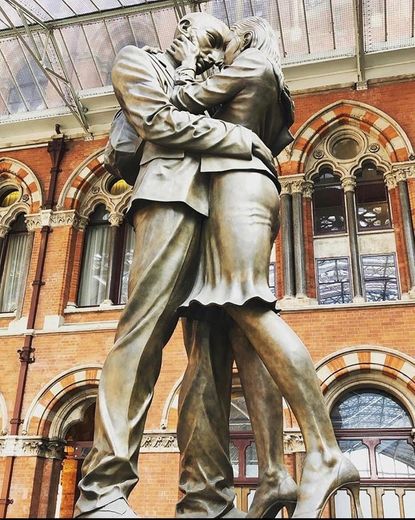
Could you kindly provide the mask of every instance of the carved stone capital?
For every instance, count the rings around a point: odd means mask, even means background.
[[[284,453],[287,454],[298,452],[305,452],[305,446],[303,438],[301,432],[284,432],[283,436],[284,444]]]
[[[341,178],[341,182],[344,192],[354,192],[355,190],[356,184],[356,180],[354,177],[350,176],[345,176]]]
[[[117,227],[121,225],[124,219],[124,215],[120,213],[115,212],[111,212],[109,216],[109,221],[112,226],[117,226]]]
[[[396,175],[396,180],[397,182],[406,181],[410,168],[408,167],[400,167],[395,169],[394,168],[395,177]]]
[[[175,453],[179,451],[177,443],[177,437],[176,433],[158,432],[151,433],[144,433],[141,445],[140,452],[173,452]]]
[[[71,226],[77,229],[84,229],[88,222],[88,218],[83,216],[79,215],[76,210],[62,210],[54,212],[52,216],[51,223],[52,227],[67,226]]]
[[[397,181],[396,174],[394,171],[389,171],[391,172],[386,172],[384,175],[384,179],[388,189],[389,190],[395,189],[397,185]]]
[[[302,194],[303,192],[304,180],[302,179],[300,180],[295,180],[291,182],[291,194],[298,193]]]
[[[304,180],[303,183],[303,197],[312,199],[311,198],[314,190],[314,182],[310,180]]]
[[[0,224],[0,238],[4,238],[8,232],[10,228],[9,226],[4,225]]]
[[[33,231],[36,229],[40,229],[42,226],[42,222],[41,215],[42,214],[38,213],[36,214],[26,215],[25,218],[27,228],[29,232]]]
[[[0,457],[5,457],[9,456],[18,457],[38,457],[54,459],[63,459],[64,455],[64,446],[65,442],[58,439],[50,439],[37,436],[5,436],[0,438]]]
[[[290,195],[291,193],[291,186],[290,182],[286,181],[284,181],[280,176],[279,179],[281,186],[281,191],[280,195]]]

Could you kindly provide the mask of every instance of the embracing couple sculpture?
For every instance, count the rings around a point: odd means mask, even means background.
[[[228,29],[225,24],[208,14],[194,13],[180,19],[173,44],[164,52],[127,46],[116,56],[112,76],[115,92],[128,122],[143,141],[128,216],[135,229],[135,250],[129,278],[129,298],[119,322],[115,344],[104,365],[99,386],[93,448],[85,460],[75,516],[86,518],[135,516],[126,500],[138,480],[138,456],[147,414],[161,366],[162,349],[168,341],[181,314],[188,362],[181,387],[177,435],[180,452],[180,489],[183,494],[176,507],[176,517],[245,517],[234,505],[233,475],[229,457],[229,422],[232,364],[235,357],[256,441],[259,471],[259,484],[248,517],[274,517],[283,506],[296,518],[318,518],[330,495],[341,486],[350,489],[358,506],[359,474],[338,447],[311,358],[301,340],[277,314],[275,298],[267,286],[269,257],[279,226],[279,184],[272,160],[292,139],[293,106],[282,76],[276,37],[268,23],[259,17],[245,19]],[[284,467],[282,396],[287,400],[297,419],[307,448],[301,480],[297,486]],[[204,81],[195,81],[195,76],[224,61],[225,66]]]

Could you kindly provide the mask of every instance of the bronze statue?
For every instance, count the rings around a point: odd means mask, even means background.
[[[351,490],[359,514],[359,473],[349,459],[343,455],[338,446],[312,361],[307,350],[295,333],[275,312],[275,299],[267,285],[268,264],[271,250],[278,228],[279,197],[275,175],[254,158],[250,161],[217,158],[202,156],[201,170],[210,176],[210,214],[203,227],[202,240],[203,259],[199,267],[195,286],[182,307],[191,315],[192,308],[200,316],[200,308],[218,307],[224,310],[240,328],[261,357],[275,382],[290,405],[300,425],[306,447],[306,456],[299,488],[298,499],[293,518],[319,518],[329,497],[342,486]],[[246,126],[256,133],[275,154],[279,152],[287,134],[284,129],[284,106],[278,101],[284,91],[282,81],[276,37],[268,23],[261,18],[250,18],[234,25],[226,41],[225,68],[202,83],[194,81],[196,48],[188,39],[182,41],[187,57],[178,73],[173,99],[177,106],[199,114],[208,107],[221,105],[215,116],[222,120]],[[274,498],[278,501],[278,490]]]
[[[169,100],[177,64],[175,45],[163,53],[154,53],[129,45],[118,54],[113,67],[113,82],[116,95],[128,121],[144,141],[138,176],[135,183],[128,215],[135,228],[135,250],[129,284],[129,298],[118,325],[115,344],[104,365],[98,392],[94,445],[83,466],[83,477],[79,485],[81,494],[75,509],[75,516],[86,518],[135,516],[126,500],[138,480],[137,461],[145,420],[160,369],[162,349],[172,334],[178,318],[178,309],[192,288],[199,258],[199,240],[203,221],[208,214],[209,176],[200,169],[200,154],[211,154],[227,159],[263,162],[272,168],[272,155],[255,133],[242,126],[178,110]],[[192,383],[199,393],[197,412],[210,419],[211,426],[207,425],[188,439],[187,451],[193,459],[203,441],[209,448],[210,461],[199,460],[200,465],[187,479],[186,493],[193,513],[201,516],[220,517],[241,515],[233,506],[232,470],[229,460],[227,423],[229,411],[231,357],[225,325],[210,327],[209,322],[186,320],[185,331],[187,352],[203,352],[201,368],[204,375]],[[185,16],[179,23],[178,34],[189,37],[190,31],[198,46],[196,70],[201,72],[222,58],[224,39],[228,31],[225,24],[208,15],[199,13]],[[263,426],[257,437],[269,446],[275,427],[282,436],[282,425],[278,402],[281,398],[266,369],[255,353],[250,353],[257,360],[251,365],[269,400],[273,390],[277,406],[269,413],[268,430]],[[180,421],[188,425],[194,418],[194,412],[183,406]],[[267,455],[270,467],[276,467],[272,460],[275,451],[271,449]],[[247,405],[251,406],[257,397],[253,393]],[[267,449],[258,447],[258,456]]]

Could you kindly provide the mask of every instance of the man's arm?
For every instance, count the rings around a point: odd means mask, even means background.
[[[253,142],[256,137],[251,131],[241,126],[202,116],[193,115],[185,111],[178,110],[170,101],[168,97],[161,88],[156,76],[154,69],[145,52],[135,46],[127,46],[120,51],[115,60],[112,72],[112,79],[116,96],[129,121],[142,138],[162,146],[175,147],[192,152],[227,156],[248,159],[252,157]]]

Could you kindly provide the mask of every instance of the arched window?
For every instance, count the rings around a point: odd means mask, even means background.
[[[356,172],[356,187],[355,191],[357,222],[359,231],[368,231],[391,228],[391,221],[387,189],[384,181],[382,172],[380,172],[372,162],[369,161],[364,163],[361,169]]]
[[[346,231],[346,224],[344,198],[344,193],[341,184],[340,178],[334,174],[331,168],[326,167],[321,169],[318,175],[313,178],[314,183],[313,204],[314,231],[315,235],[324,235],[330,233],[338,233]]]
[[[2,247],[0,250],[0,312],[15,312],[22,299],[27,272],[27,261],[28,233],[23,212],[16,219],[12,225],[9,232],[6,236]],[[15,194],[16,190],[4,193],[0,202],[3,207],[11,205],[14,201]]]
[[[341,450],[348,456],[359,470],[362,482],[361,501],[365,518],[409,518],[415,509],[415,451],[412,435],[413,422],[407,410],[395,397],[382,390],[374,388],[360,388],[345,393],[336,402],[331,411],[331,417]],[[346,491],[341,491],[336,494],[333,505],[335,517],[350,518],[350,501]]]
[[[119,226],[111,226],[109,220],[109,213],[104,204],[99,204],[90,217],[86,231],[81,273],[81,277],[78,295],[78,305],[83,307],[99,305],[108,299],[115,304],[123,304],[127,300],[129,272],[132,260],[134,245],[134,234],[133,229],[128,223],[124,222]]]

